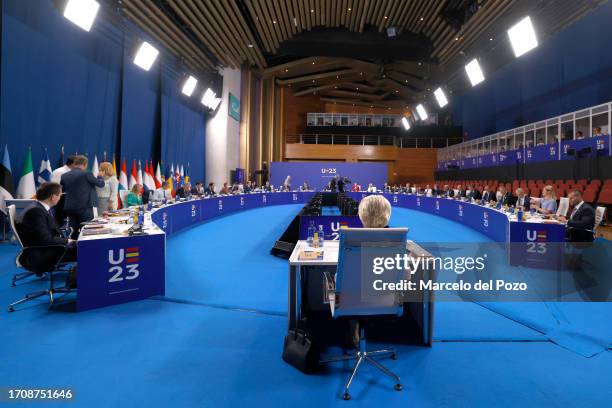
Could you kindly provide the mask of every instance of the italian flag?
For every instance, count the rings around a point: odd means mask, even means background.
[[[32,163],[32,157],[31,150],[30,148],[26,157],[21,177],[18,184],[17,191],[17,199],[31,199],[35,196],[36,192],[35,182]]]

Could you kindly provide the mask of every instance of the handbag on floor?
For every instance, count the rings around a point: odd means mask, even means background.
[[[297,329],[291,329],[285,337],[282,357],[284,361],[306,374],[312,374],[320,371],[320,351],[311,335],[303,330]]]

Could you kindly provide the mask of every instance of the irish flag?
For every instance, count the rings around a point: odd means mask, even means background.
[[[25,160],[20,180],[19,181],[17,189],[17,199],[30,199],[34,197],[36,193],[34,174],[33,170],[31,149],[29,149]]]

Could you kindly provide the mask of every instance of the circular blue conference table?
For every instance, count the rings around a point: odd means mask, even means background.
[[[150,218],[157,227],[150,235],[109,237],[102,239],[78,240],[79,292],[77,296],[77,310],[85,310],[165,294],[165,239],[185,229],[215,218],[266,206],[294,204],[306,204],[316,192],[277,192],[273,193],[254,193],[179,201],[153,210]],[[459,222],[483,234],[496,242],[507,243],[522,243],[518,247],[513,245],[509,257],[510,263],[536,267],[549,267],[562,258],[555,250],[559,251],[560,245],[547,247],[548,243],[564,242],[564,226],[559,224],[547,224],[539,222],[519,222],[511,220],[508,214],[496,209],[462,201],[408,194],[397,194],[383,193],[393,206],[425,212]],[[346,193],[358,202],[371,193],[354,193]],[[336,240],[339,234],[329,234]],[[328,222],[335,216],[327,216]]]

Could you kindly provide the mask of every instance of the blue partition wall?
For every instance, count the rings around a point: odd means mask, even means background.
[[[476,138],[529,123],[570,112],[612,100],[612,53],[608,52],[609,40],[612,36],[612,3],[607,2],[571,26],[551,37],[542,39],[540,46],[492,73],[485,72],[487,80],[457,97],[451,103],[455,123],[463,126],[470,140]],[[537,31],[539,22],[533,21]]]
[[[46,147],[54,168],[62,145],[67,153],[86,153],[92,161],[95,153],[100,161],[104,153],[126,159],[129,167],[134,159],[143,161],[152,159],[156,162],[190,164],[190,175],[195,179],[204,179],[205,114],[180,93],[182,73],[177,73],[177,64],[170,54],[127,21],[101,12],[89,33],[65,19],[53,0],[3,0],[2,5],[2,27],[0,119],[0,149],[8,144],[14,177],[18,180],[28,147],[32,148],[33,163],[36,173]],[[134,65],[132,60],[138,39],[146,39],[160,49],[160,56],[150,71],[145,71]]]

